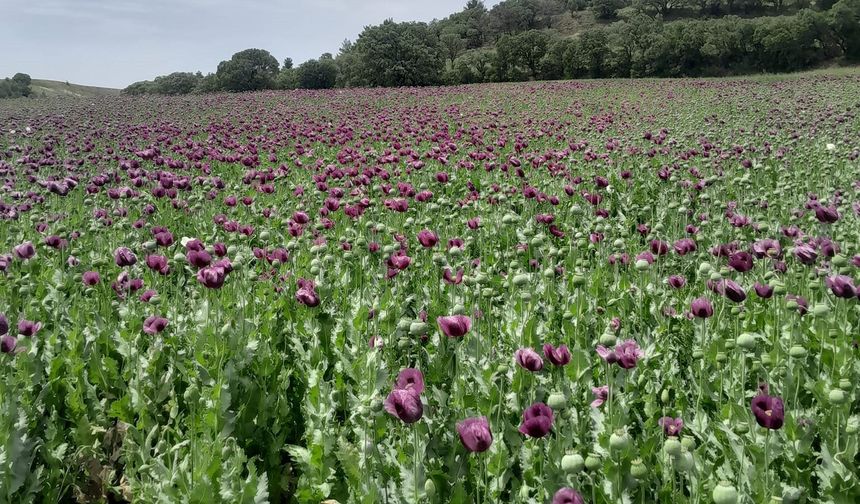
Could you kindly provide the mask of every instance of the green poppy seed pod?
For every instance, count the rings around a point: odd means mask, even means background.
[[[718,485],[714,489],[712,493],[714,504],[737,504],[738,500],[738,494],[736,488],[727,481],[720,481]]]
[[[494,296],[495,292],[492,288],[483,288],[481,291],[481,295],[484,297],[490,297]]]
[[[184,254],[177,252],[173,257],[173,261],[177,263],[182,263],[186,262],[186,259]]]
[[[741,348],[747,350],[751,350],[756,347],[757,339],[757,335],[750,333],[745,332],[738,336],[736,340],[737,345]]]
[[[390,255],[398,248],[394,245],[388,244],[383,247],[383,253],[386,255]]]
[[[409,331],[410,335],[415,336],[419,336],[427,333],[429,329],[429,326],[426,322],[416,321],[411,323],[409,327]]]
[[[434,501],[436,494],[436,486],[433,480],[429,478],[425,481],[424,488],[426,496],[429,501]]]
[[[801,497],[802,493],[801,489],[793,487],[783,487],[783,493],[782,498],[784,503],[791,504],[795,504],[799,502]]]
[[[649,262],[644,259],[640,259],[636,261],[634,266],[637,271],[643,271],[647,270],[650,266]]]
[[[672,457],[676,457],[680,455],[682,451],[682,446],[678,438],[673,436],[666,439],[663,446],[665,452]]]
[[[738,306],[733,306],[730,311],[731,311],[731,314],[736,315],[740,315],[742,312],[740,307]]]
[[[157,245],[155,241],[150,240],[143,243],[142,247],[147,251],[150,252],[154,251],[157,247]]]
[[[807,350],[803,346],[795,345],[790,348],[789,353],[791,357],[797,358],[801,358],[807,355]]]
[[[319,252],[320,248],[318,245],[312,245],[309,250],[311,254],[316,254]]]
[[[574,215],[578,215],[583,213],[582,207],[579,205],[572,205],[570,209],[570,213]]]
[[[532,295],[530,292],[522,292],[520,293],[520,297],[523,301],[527,302],[531,301],[533,296]]]
[[[463,252],[461,248],[454,246],[456,247],[451,247],[448,252],[451,256],[457,257],[462,255]]]
[[[607,347],[614,346],[616,343],[617,339],[615,335],[609,332],[605,332],[601,334],[599,340],[600,344]]]
[[[844,403],[846,401],[846,397],[845,392],[841,389],[837,388],[831,390],[828,395],[828,399],[831,404],[839,405]]]
[[[727,350],[731,350],[735,348],[736,347],[736,343],[735,340],[734,340],[729,339],[725,341],[725,349]]]
[[[775,283],[772,285],[774,289],[774,294],[778,296],[782,296],[786,294],[787,290],[785,286],[782,282],[778,282],[780,283]],[[794,303],[794,308],[796,308],[798,304]],[[788,302],[787,305],[788,307]]]
[[[516,286],[520,287],[525,285],[530,281],[529,275],[525,273],[521,273],[514,276],[511,282]]]
[[[311,266],[309,270],[311,274],[311,275],[315,276],[319,274],[320,270],[319,266]]]
[[[610,442],[610,448],[614,451],[623,451],[627,449],[630,445],[630,438],[628,433],[623,429],[619,429],[611,434],[609,444]]]
[[[762,354],[760,359],[763,366],[769,366],[772,362],[771,356],[769,354],[765,353],[763,354]]]
[[[849,391],[852,389],[852,385],[850,380],[846,378],[842,378],[841,380],[840,378],[839,385],[838,383],[839,388],[845,391]]]
[[[668,403],[670,399],[670,394],[668,389],[664,389],[661,393],[660,399],[663,404],[668,404]]]
[[[849,420],[845,428],[847,434],[856,434],[860,428],[860,422],[854,421],[853,421],[849,417]]]
[[[539,233],[531,239],[531,243],[530,241],[531,246],[535,247],[539,247],[543,245],[545,243],[546,237],[543,233]]]
[[[377,233],[379,233],[383,232],[386,228],[386,227],[384,224],[380,223],[378,224],[376,224],[375,229]]]
[[[601,464],[601,458],[597,455],[592,453],[587,456],[585,460],[585,466],[589,471],[593,471],[599,468]]]
[[[828,336],[832,339],[836,339],[840,337],[841,333],[839,329],[834,328],[830,328],[828,331]]]
[[[648,472],[646,465],[642,461],[641,459],[636,459],[631,462],[630,474],[636,479],[639,480],[643,479],[647,476]]]
[[[553,277],[554,277],[555,273],[554,269],[550,267],[545,269],[542,272],[542,276],[545,278],[549,279]]]
[[[314,266],[318,267],[320,266],[320,262],[319,258],[316,258],[316,257],[311,260],[310,264],[313,268]]]
[[[710,275],[710,274],[713,269],[712,265],[708,262],[704,262],[699,265],[698,270],[698,274],[701,276],[706,276]]]
[[[323,264],[329,264],[333,263],[335,259],[333,255],[329,254],[327,254],[323,256]]]
[[[696,446],[695,439],[689,436],[688,436],[681,438],[681,443],[682,447],[686,449],[691,451],[695,449]]]
[[[413,322],[407,319],[402,319],[397,322],[397,329],[400,331],[406,331],[410,330],[410,327],[412,323]]]
[[[503,363],[498,365],[496,369],[496,373],[501,375],[506,374],[509,370],[509,366],[505,363]]]
[[[825,303],[817,303],[812,307],[811,312],[813,316],[818,317],[826,317],[830,312],[830,307]]]
[[[269,240],[270,236],[270,232],[267,230],[262,230],[259,235],[260,239],[264,241]]]
[[[624,247],[624,240],[620,238],[617,239],[613,241],[613,245],[616,249],[620,249]]]
[[[458,304],[454,306],[453,310],[453,314],[456,315],[465,315],[466,311],[466,310],[465,306],[461,304]]]
[[[287,243],[286,248],[286,249],[290,251],[294,251],[298,249],[299,245],[298,241],[294,240],[292,240]]]
[[[383,408],[383,400],[377,397],[372,399],[370,405],[371,411],[379,413]]]
[[[566,474],[576,474],[582,471],[585,466],[585,462],[582,456],[577,453],[572,454],[567,454],[563,457],[561,462],[561,466],[563,470]]]
[[[749,432],[749,426],[746,422],[741,422],[735,425],[735,432],[739,434],[745,434]]]
[[[502,217],[502,222],[505,224],[512,224],[516,222],[517,222],[517,218],[511,214],[507,214]]]
[[[700,349],[694,349],[692,353],[692,357],[695,359],[702,359],[704,355],[703,351]]]
[[[727,354],[724,352],[718,352],[715,358],[716,362],[721,364],[725,363],[728,359],[727,358]]]
[[[718,272],[711,272],[709,275],[709,279],[713,281],[718,281],[722,280],[722,275]]]
[[[658,223],[654,225],[653,230],[654,228],[654,231],[659,233],[664,231],[665,229],[665,227],[662,222],[658,222]]]
[[[586,281],[585,277],[581,274],[577,273],[572,278],[572,284],[576,287],[580,287],[585,285]]]
[[[566,405],[566,400],[565,395],[561,393],[557,392],[550,394],[547,401],[547,405],[554,410],[562,410]]]
[[[576,240],[575,244],[578,249],[586,248],[589,244],[589,243],[585,238],[581,238]]]
[[[692,455],[689,451],[683,450],[680,456],[675,457],[674,462],[677,470],[682,473],[686,473],[693,469],[694,465],[694,460]]]
[[[842,267],[847,265],[848,261],[846,257],[840,254],[836,254],[832,259],[832,264],[833,264],[838,267]]]

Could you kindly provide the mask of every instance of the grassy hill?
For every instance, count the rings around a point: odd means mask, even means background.
[[[85,97],[108,96],[119,95],[120,90],[118,89],[79,85],[59,81],[36,79],[32,79],[31,86],[32,95],[36,97]]]

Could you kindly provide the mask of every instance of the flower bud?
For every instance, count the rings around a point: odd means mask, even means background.
[[[547,400],[547,405],[554,410],[559,410],[563,409],[566,405],[566,399],[564,394],[555,392],[555,393],[550,394]]]
[[[840,389],[847,392],[851,390],[852,389],[852,385],[850,380],[846,378],[841,378],[838,385]]]
[[[791,357],[798,358],[802,358],[807,354],[807,350],[803,347],[799,345],[795,345],[790,348],[789,353]]]
[[[751,350],[755,348],[757,340],[757,335],[750,333],[746,332],[741,334],[740,334],[736,340],[737,345],[742,348],[747,350]]]
[[[425,482],[424,487],[425,493],[428,500],[433,501],[436,495],[436,486],[433,479],[428,478]]]
[[[601,345],[609,347],[615,345],[617,340],[616,336],[613,334],[608,332],[604,332],[600,337],[599,341]]]

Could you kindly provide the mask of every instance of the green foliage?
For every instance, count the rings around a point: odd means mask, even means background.
[[[237,92],[252,91],[272,88],[279,69],[278,61],[267,51],[260,49],[247,49],[234,54],[230,60],[223,61],[217,66],[216,77],[221,88],[226,91]]]
[[[303,63],[296,69],[296,79],[298,87],[306,89],[326,89],[334,87],[336,83],[338,68],[331,54],[325,54],[317,60],[310,60]]]
[[[0,98],[13,98],[30,96],[31,92],[30,86],[31,82],[29,74],[17,73],[11,78],[6,78],[0,81]]]
[[[389,19],[379,25],[367,27],[363,30],[356,41],[355,48],[362,61],[361,70],[363,79],[371,86],[419,86],[437,84],[441,82],[443,66],[443,52],[437,36],[429,28],[425,23],[396,23]]]
[[[841,0],[834,5],[829,14],[830,20],[830,24],[837,39],[840,47],[849,61],[860,61],[860,0]]]

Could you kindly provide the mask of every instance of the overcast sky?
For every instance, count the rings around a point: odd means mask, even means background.
[[[162,0],[0,0],[0,10],[3,19],[0,35],[0,77],[12,76],[16,72],[26,73],[35,78],[50,79],[82,84],[122,88],[131,83],[176,71],[214,72],[218,63],[240,50],[254,47],[268,50],[281,62],[288,56],[297,64],[326,52],[336,54],[345,37],[353,41],[366,25],[380,23],[387,18],[403,21],[429,21],[462,10],[466,0]],[[488,9],[500,0],[484,0]]]

